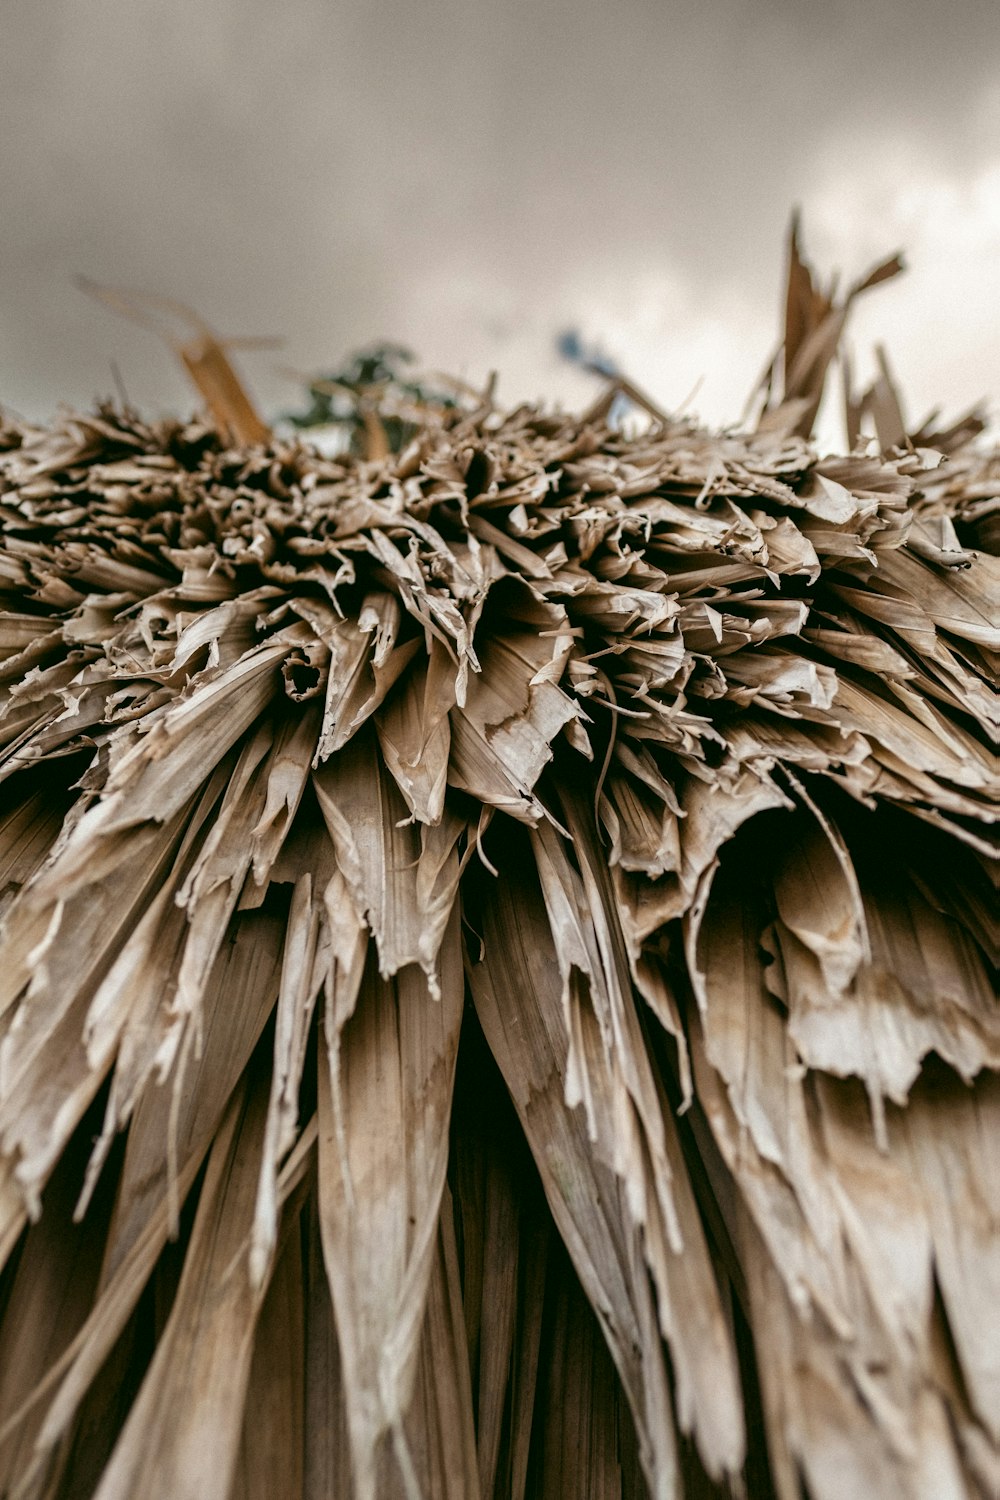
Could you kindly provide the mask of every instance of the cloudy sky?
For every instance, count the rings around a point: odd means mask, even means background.
[[[849,277],[901,246],[911,270],[859,305],[851,336],[863,374],[874,341],[887,343],[914,418],[939,402],[952,412],[1000,388],[1000,10],[995,0],[570,0],[171,0],[5,0],[0,65],[0,402],[32,417],[112,391],[114,362],[131,399],[151,409],[190,404],[169,352],[77,291],[74,275],[185,299],[223,334],[282,334],[283,350],[244,356],[241,368],[268,413],[297,398],[282,368],[319,369],[380,336],[410,343],[425,364],[480,380],[499,367],[501,397],[586,398],[591,378],[560,363],[554,337],[574,325],[671,408],[696,391],[692,407],[712,421],[734,419],[776,336],[785,230],[792,205],[802,206],[807,253]]]

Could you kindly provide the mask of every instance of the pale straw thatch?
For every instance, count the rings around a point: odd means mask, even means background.
[[[429,411],[404,452],[387,452],[375,402],[364,409],[370,456],[329,458],[266,431],[209,334],[184,353],[213,415],[147,423],[129,409],[0,427],[0,913],[0,1494],[20,1500],[331,1500],[750,1495],[751,1500],[947,1500],[995,1495],[1000,1471],[1000,1021],[988,978],[997,935],[986,837],[994,806],[997,467],[974,420],[908,436],[888,375],[847,407],[852,436],[871,418],[881,439],[820,459],[807,440],[851,297],[899,269],[889,261],[839,303],[818,290],[793,245],[785,340],[754,427],[715,435],[652,408],[629,434],[607,425],[615,388],[583,417],[496,408],[490,395]]]

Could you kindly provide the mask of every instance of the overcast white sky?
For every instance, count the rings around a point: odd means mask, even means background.
[[[0,58],[0,402],[32,416],[111,392],[114,360],[132,399],[154,410],[191,403],[167,351],[75,290],[74,273],[188,300],[222,333],[281,333],[283,351],[243,357],[242,369],[269,414],[297,397],[279,367],[328,368],[357,346],[384,336],[411,344],[425,364],[479,379],[498,366],[501,397],[587,398],[590,378],[559,363],[556,333],[572,324],[672,408],[701,380],[693,408],[712,421],[735,419],[776,335],[786,222],[794,202],[803,208],[806,251],[824,267],[852,275],[901,246],[912,269],[859,305],[852,338],[862,367],[875,339],[886,341],[914,418],[934,403],[953,411],[1000,392],[1000,7],[996,0],[706,0],[547,3],[543,0],[282,0],[5,0]]]

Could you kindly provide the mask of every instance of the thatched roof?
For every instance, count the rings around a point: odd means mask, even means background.
[[[996,521],[1000,467],[973,422],[906,437],[887,377],[847,412],[872,415],[884,440],[821,459],[807,439],[846,308],[819,292],[795,253],[783,356],[755,430],[712,433],[650,409],[641,431],[609,428],[610,395],[582,416],[496,408],[490,395],[431,412],[405,451],[324,459],[306,444],[232,427],[258,418],[216,391],[215,419],[147,422],[128,409],[63,415],[43,430],[8,420],[0,439],[0,913],[0,1494],[104,1499],[377,1496],[752,1496],[988,1496],[1000,1470],[999,1018],[988,975],[997,940],[986,836],[995,809]]]

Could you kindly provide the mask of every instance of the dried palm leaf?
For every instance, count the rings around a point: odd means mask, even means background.
[[[852,440],[870,418],[881,442],[820,459],[807,439],[852,298],[900,269],[891,259],[837,300],[818,289],[793,236],[783,353],[784,391],[751,432],[709,433],[664,413],[622,381],[583,418],[495,406],[492,393],[461,390],[390,453],[375,391],[364,411],[369,453],[331,458],[266,432],[216,341],[182,349],[212,420],[146,422],[129,409],[0,427],[0,1263],[0,1494],[22,1500],[176,1500],[708,1496],[985,1500],[1000,1475],[1000,1179],[1000,1020],[991,983],[998,945],[989,833],[996,812],[997,472],[978,419],[909,435],[885,358],[871,392],[846,398]],[[616,392],[646,414],[629,435],[608,424]]]

